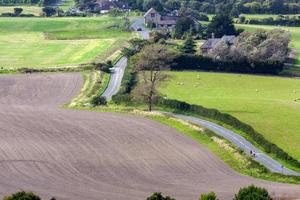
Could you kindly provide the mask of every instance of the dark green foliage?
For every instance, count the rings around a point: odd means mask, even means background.
[[[14,8],[14,12],[16,16],[20,16],[20,15],[23,11],[23,9],[21,8]]]
[[[223,14],[218,14],[215,16],[213,18],[211,22],[208,26],[207,32],[208,36],[212,35],[213,34],[216,36],[214,37],[220,38],[225,35],[237,35],[238,33],[234,26],[234,24],[232,18],[227,14],[221,13]]]
[[[163,30],[156,30],[151,32],[150,33],[150,37],[153,42],[156,43],[160,40],[163,39],[165,40],[169,38],[170,36],[169,32],[167,32]]]
[[[190,31],[191,31],[192,34],[195,33],[195,23],[193,19],[189,17],[182,17],[177,20],[174,33],[174,37],[178,39],[181,39],[184,35],[186,33]]]
[[[249,62],[245,60],[241,62],[236,62],[231,60],[225,61],[216,61],[212,58],[200,55],[184,54],[179,54],[175,59],[176,65],[171,66],[171,70],[205,70],[212,71],[235,72],[241,73],[260,74],[277,74],[283,70],[283,62],[276,62],[266,61],[249,63]]]
[[[218,199],[215,193],[214,192],[211,192],[202,194],[201,195],[199,199],[200,200],[218,200]]]
[[[180,50],[182,53],[189,54],[195,54],[196,52],[196,44],[194,40],[191,35],[189,35],[182,46],[181,46]]]
[[[269,194],[267,190],[264,188],[257,187],[253,185],[246,187],[239,190],[238,194],[236,194],[233,200],[270,200],[272,199]]]
[[[95,96],[91,99],[91,103],[93,106],[106,105],[107,105],[107,101],[105,97],[101,96]]]
[[[203,21],[209,21],[209,17],[208,16],[204,14],[200,14],[198,20]]]
[[[110,60],[105,63],[94,63],[95,69],[102,71],[106,73],[111,73],[111,68],[113,68],[112,60],[111,62]]]
[[[174,198],[167,196],[163,196],[162,193],[155,192],[155,193],[152,194],[152,195],[147,198],[147,200],[176,200]]]
[[[57,10],[55,8],[51,7],[44,7],[42,10],[46,17],[49,17],[55,14],[56,14]]]
[[[173,109],[177,112],[185,112],[189,113],[210,119],[216,120],[221,122],[247,134],[250,138],[258,144],[268,153],[272,153],[277,157],[285,161],[291,165],[300,168],[300,162],[295,159],[289,155],[276,145],[270,142],[266,139],[249,125],[228,114],[221,112],[215,109],[210,109],[197,105],[192,105],[185,102],[180,101],[171,99],[160,98],[155,102],[159,105],[163,107]]]
[[[275,18],[271,17],[269,17],[261,19],[247,19],[243,16],[240,16],[246,19],[244,20],[239,20],[239,23],[251,24],[268,25],[272,25],[289,26],[300,26],[300,18],[296,16],[287,16],[279,15],[279,16]]]
[[[41,200],[41,198],[40,197],[36,195],[31,192],[26,192],[23,191],[15,193],[10,196],[6,196],[2,199],[5,200]]]

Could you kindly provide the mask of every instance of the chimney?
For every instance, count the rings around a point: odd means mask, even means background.
[[[211,35],[212,40],[213,39],[215,38],[215,34],[213,32]]]

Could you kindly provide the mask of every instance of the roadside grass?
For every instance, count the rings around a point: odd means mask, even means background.
[[[96,95],[100,95],[103,93],[107,86],[111,75],[97,70],[92,70],[90,71],[82,71],[83,80],[84,80],[83,86],[79,94],[67,104],[63,106],[66,107],[70,107],[70,108],[86,106],[91,106],[90,103],[91,99]]]
[[[112,54],[126,44],[127,40],[131,38],[132,33],[123,31],[118,27],[122,22],[121,18],[104,16],[95,18],[0,18],[0,44],[2,48],[0,50],[0,67],[8,69],[29,68],[39,68],[65,66],[72,66],[94,61],[104,61]]]
[[[40,16],[40,15],[42,12],[42,7],[36,6],[32,5],[34,6],[22,5],[18,5],[14,6],[0,6],[0,14],[4,13],[8,13],[8,12],[12,13],[14,12],[14,8],[18,7],[19,8],[23,8],[23,10],[22,14],[32,14],[36,16]]]
[[[210,108],[216,108],[222,112],[230,114],[242,121],[250,125],[256,130],[265,136],[265,138],[274,143],[283,149],[293,157],[300,160],[300,145],[299,147],[300,137],[300,81],[297,79],[278,77],[266,76],[248,75],[221,73],[193,72],[169,72],[172,78],[167,82],[161,85],[159,91],[168,98],[184,101],[188,103],[201,105]]]

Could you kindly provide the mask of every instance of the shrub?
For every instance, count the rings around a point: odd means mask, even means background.
[[[155,192],[157,193],[154,193],[146,199],[149,200],[176,200],[174,198],[167,196],[163,196],[162,193]]]
[[[41,198],[40,197],[36,195],[31,192],[20,191],[22,192],[17,192],[13,194],[10,196],[6,196],[2,199],[5,200],[41,200]]]
[[[269,194],[267,190],[264,188],[257,187],[253,185],[246,187],[239,190],[238,194],[236,194],[233,200],[243,200],[247,199],[252,200],[270,200],[272,199]]]
[[[107,102],[106,97],[100,96],[95,96],[91,99],[91,103],[93,106],[106,105],[107,105]]]
[[[55,14],[56,14],[57,10],[55,8],[51,7],[44,7],[42,10],[46,17],[49,17]]]
[[[216,194],[214,192],[211,192],[202,194],[201,195],[199,199],[200,200],[218,200]]]
[[[132,96],[129,94],[117,94],[112,97],[112,101],[117,104],[125,103],[129,103],[132,102]]]

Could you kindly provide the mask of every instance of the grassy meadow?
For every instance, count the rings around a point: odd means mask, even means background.
[[[121,18],[113,18],[105,16],[94,18],[0,18],[0,68],[20,68],[24,67],[33,68],[64,66],[76,65],[97,60],[104,60],[124,45],[131,36],[131,32],[124,32],[117,26],[121,24]]]
[[[266,137],[270,141],[282,148],[292,156],[300,160],[300,92],[300,80],[298,79],[265,76],[247,75],[220,73],[194,72],[170,72],[171,80],[161,85],[159,91],[168,98],[181,100],[189,103],[201,105],[210,108],[216,108],[223,112],[228,113],[249,124]]]
[[[32,14],[36,16],[40,16],[40,15],[42,12],[42,7],[36,6],[21,5],[19,6],[0,6],[0,14],[4,13],[8,13],[8,12],[12,13],[14,12],[14,8],[18,7],[19,8],[23,8],[23,10],[22,14]]]

